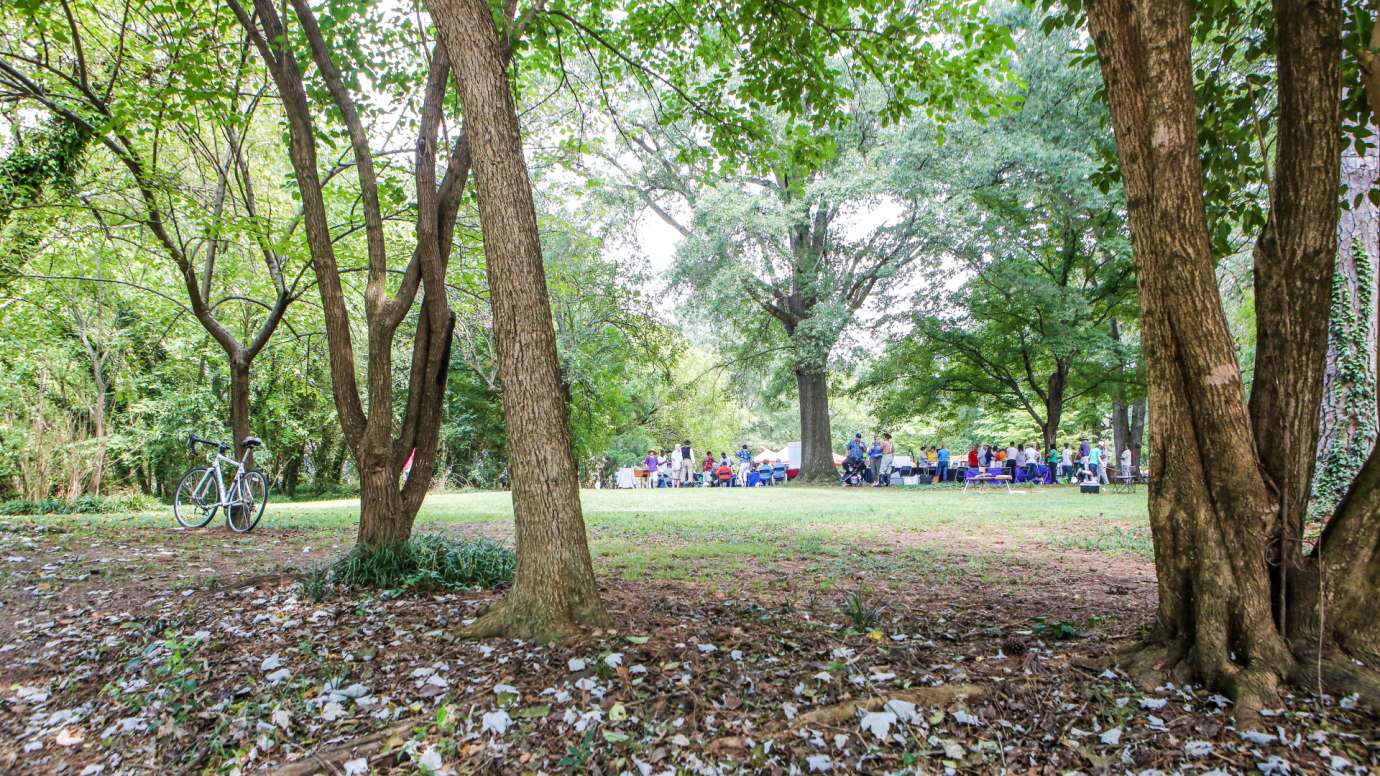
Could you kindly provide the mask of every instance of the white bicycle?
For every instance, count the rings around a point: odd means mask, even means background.
[[[209,467],[192,467],[185,473],[178,486],[173,503],[173,511],[178,524],[186,528],[200,528],[208,524],[219,510],[224,510],[227,527],[236,532],[245,533],[250,531],[259,523],[268,500],[268,481],[260,471],[247,469],[250,451],[263,443],[258,437],[248,437],[242,442],[245,449],[243,458],[238,461],[225,455],[230,448],[230,444],[204,439],[191,435],[187,438],[189,450],[200,444],[215,447],[215,452]],[[234,466],[235,472],[227,488],[222,471],[222,465]]]

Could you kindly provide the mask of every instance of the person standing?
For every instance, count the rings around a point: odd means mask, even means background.
[[[1026,481],[1031,482],[1035,481],[1040,463],[1040,457],[1039,452],[1033,442],[1028,442],[1025,451]]]
[[[855,433],[854,437],[849,441],[847,448],[847,455],[846,457],[860,463],[864,461],[865,457],[865,452],[861,433]]]
[[[1120,454],[1120,476],[1129,480],[1132,475],[1132,454],[1130,448],[1126,447]]]
[[[878,484],[888,486],[891,484],[890,476],[894,458],[895,448],[889,433],[882,433],[881,449],[882,453],[880,464],[880,472]]]
[[[668,487],[677,488],[680,486],[681,478],[682,459],[677,450],[671,449],[668,451],[669,465],[669,478]]]
[[[741,485],[746,486],[748,473],[751,467],[752,461],[752,456],[748,444],[743,444],[736,453],[738,463],[737,472]]]
[[[1102,484],[1109,484],[1109,471],[1115,464],[1115,460],[1108,452],[1106,442],[1100,441],[1096,444],[1099,451],[1099,459],[1102,463],[1099,474],[1099,479]]]
[[[690,440],[686,439],[682,444],[678,452],[681,459],[680,478],[683,486],[687,486],[693,483],[694,479],[694,456]]]
[[[1102,473],[1101,474],[1102,454],[1100,442],[1097,446],[1090,446],[1087,458],[1087,467],[1097,481],[1101,481]]]
[[[868,459],[871,475],[871,482],[874,487],[879,485],[880,481],[880,467],[881,459],[883,455],[880,440],[875,434],[868,451]]]
[[[647,473],[647,479],[648,487],[654,488],[657,487],[658,471],[658,455],[656,450],[649,450],[644,459],[644,466]]]
[[[1004,461],[1005,466],[1008,469],[1007,474],[1011,476],[1013,481],[1015,477],[1015,471],[1019,464],[1019,450],[1015,442],[1011,442],[1006,449],[1006,455]]]
[[[1060,455],[1057,442],[1048,448],[1048,453],[1046,459],[1049,475],[1047,481],[1053,484],[1057,484],[1058,480],[1058,474],[1060,470]]]
[[[950,452],[946,446],[941,444],[936,454],[937,474],[939,483],[944,483],[947,479],[950,460]]]
[[[1070,445],[1066,442],[1063,447],[1062,453],[1060,474],[1068,482],[1072,482],[1073,474],[1073,464],[1072,451]]]
[[[980,463],[980,455],[978,446],[975,442],[971,447],[967,457],[967,466],[971,469],[979,467]]]

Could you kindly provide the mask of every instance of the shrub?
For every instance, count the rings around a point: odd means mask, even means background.
[[[843,604],[843,612],[856,630],[869,630],[875,627],[881,620],[884,609],[882,605],[873,603],[865,588],[859,588],[848,595]]]
[[[142,511],[147,510],[153,503],[150,498],[136,494],[124,494],[115,496],[103,497],[88,495],[69,500],[53,498],[31,499],[16,499],[0,501],[0,515],[89,514]]]
[[[424,592],[446,589],[478,589],[494,587],[511,581],[516,570],[516,557],[513,551],[488,539],[458,539],[436,534],[416,536],[400,546],[378,548],[356,547],[334,563],[308,571],[301,577],[304,593],[314,600],[322,600],[334,589],[346,589],[363,587]]]

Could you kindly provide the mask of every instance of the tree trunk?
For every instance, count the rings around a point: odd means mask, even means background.
[[[578,482],[561,383],[554,328],[531,189],[522,151],[518,122],[506,72],[506,53],[486,0],[428,0],[427,5],[454,64],[471,141],[509,445],[518,565],[512,590],[469,629],[469,636],[501,635],[548,640],[570,635],[585,627],[605,625],[610,621],[598,594],[581,509]]]
[[[232,439],[232,455],[238,458],[242,454],[248,453],[246,466],[253,468],[253,455],[242,447],[244,439],[252,435],[250,427],[250,362],[245,358],[232,354],[229,359],[231,375],[230,400]]]
[[[1046,450],[1052,448],[1057,440],[1058,430],[1061,422],[1063,406],[1070,366],[1066,360],[1060,359],[1057,364],[1055,371],[1050,376],[1045,394],[1045,421],[1041,424],[1043,441]]]
[[[291,452],[281,475],[281,486],[282,492],[290,496],[295,496],[299,481],[301,468],[305,457],[305,445],[300,445]]]
[[[1101,0],[1088,5],[1089,25],[1101,64],[1122,170],[1139,284],[1155,476],[1150,489],[1150,515],[1160,592],[1153,646],[1136,657],[1227,691],[1238,700],[1237,713],[1245,721],[1277,697],[1277,681],[1293,674],[1296,659],[1284,637],[1285,591],[1269,560],[1281,553],[1276,528],[1297,504],[1310,476],[1321,380],[1316,381],[1327,342],[1318,336],[1318,271],[1301,266],[1335,238],[1335,187],[1340,13],[1335,2],[1277,0],[1280,121],[1273,210],[1256,257],[1287,277],[1266,278],[1260,288],[1258,329],[1271,357],[1258,362],[1257,397],[1249,410],[1216,282],[1204,201],[1194,98],[1189,5],[1181,0]],[[1321,276],[1324,301],[1328,278]],[[1132,658],[1132,669],[1147,666]]]
[[[1145,399],[1140,399],[1132,406],[1130,430],[1128,438],[1128,444],[1132,453],[1132,467],[1138,470],[1141,464],[1142,449],[1147,419],[1147,405]]]
[[[397,475],[392,465],[391,448],[378,449],[362,449],[357,457],[360,471],[360,521],[357,537],[358,545],[375,548],[394,547],[408,541],[416,512],[408,512],[402,509]]]
[[[807,367],[797,367],[795,371],[798,389],[801,437],[801,451],[800,472],[797,479],[801,483],[834,485],[839,480],[833,461],[832,433],[828,399],[828,385],[827,376],[823,371]]]

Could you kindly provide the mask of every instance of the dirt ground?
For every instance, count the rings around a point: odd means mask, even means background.
[[[1378,726],[1347,698],[1289,695],[1257,731],[1234,728],[1227,699],[1186,687],[1135,688],[1114,668],[1114,652],[1134,641],[1153,613],[1154,566],[1141,558],[956,532],[943,536],[943,553],[925,553],[937,536],[903,536],[845,546],[826,557],[749,558],[714,580],[624,579],[601,563],[603,594],[618,627],[559,645],[458,640],[453,633],[502,591],[418,596],[376,591],[312,602],[296,580],[295,571],[340,554],[353,538],[348,529],[270,529],[249,537],[145,528],[81,530],[22,520],[0,533],[0,770],[17,773],[323,772],[620,773],[1366,773],[1380,761]],[[450,532],[509,540],[508,523],[482,522],[449,527]]]

